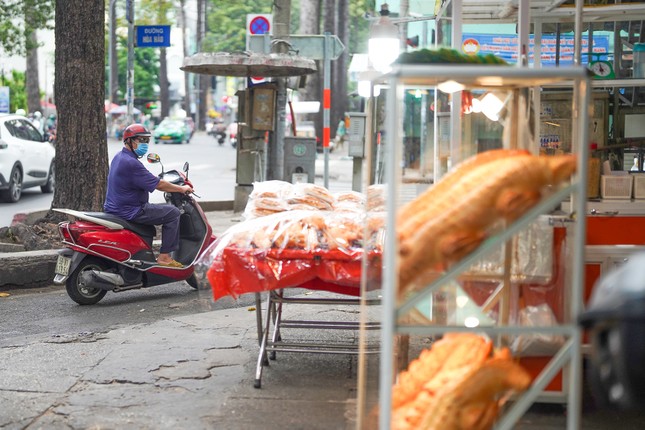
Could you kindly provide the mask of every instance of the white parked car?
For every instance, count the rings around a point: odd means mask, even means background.
[[[0,201],[15,203],[19,200],[23,189],[40,186],[43,193],[53,193],[55,184],[54,165],[55,148],[51,143],[45,140],[43,136],[25,116],[11,114],[0,114]]]

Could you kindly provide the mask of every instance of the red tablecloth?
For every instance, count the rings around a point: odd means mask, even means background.
[[[360,295],[361,268],[362,250],[348,252],[337,250],[321,250],[311,251],[290,249],[262,251],[255,249],[245,249],[226,247],[212,263],[207,273],[207,277],[211,285],[215,300],[228,295],[235,297],[245,293],[265,291],[293,287],[327,291],[356,296]],[[369,252],[368,285],[380,288],[381,252]]]

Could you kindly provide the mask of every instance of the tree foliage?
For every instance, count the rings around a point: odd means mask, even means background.
[[[209,0],[207,23],[208,32],[203,42],[202,51],[210,51],[215,52],[226,51],[230,52],[237,51],[244,51],[246,48],[246,18],[247,14],[266,14],[271,13],[271,3],[264,0],[228,1]]]
[[[9,87],[10,95],[10,112],[14,112],[18,109],[27,109],[27,97],[25,89],[26,82],[25,77],[25,73],[14,70],[12,70],[9,77],[3,76],[0,85]]]
[[[135,99],[142,99],[147,100],[156,99],[158,94],[158,85],[160,81],[159,70],[159,52],[157,48],[134,48],[134,87]],[[127,67],[128,45],[127,32],[128,24],[125,18],[125,2],[118,2],[117,7],[116,31],[117,35],[116,51],[118,71],[118,93],[124,100],[127,88]],[[135,11],[136,25],[159,25],[170,24],[174,4],[172,0],[147,0],[137,3]],[[105,63],[108,64],[109,48],[109,27],[106,19],[106,54]],[[106,72],[105,81],[106,90],[109,87],[109,74]]]
[[[51,25],[54,13],[54,0],[2,0],[2,4],[0,7],[0,51],[4,51],[8,55],[25,56],[28,50],[38,47],[32,45],[31,39],[31,35],[35,30],[42,29],[52,29]],[[29,14],[28,19],[25,19],[25,14]]]
[[[153,99],[157,98],[159,78],[159,57],[157,48],[134,48],[134,81],[135,97],[141,99]],[[118,80],[118,91],[121,97],[125,98],[127,83],[127,58],[128,54],[127,37],[118,35],[117,40]],[[108,75],[106,72],[105,81],[106,88],[109,87],[108,79]],[[108,63],[106,55],[106,65]]]

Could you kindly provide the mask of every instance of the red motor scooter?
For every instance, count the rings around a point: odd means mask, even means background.
[[[204,213],[192,196],[179,193],[164,193],[166,202],[180,208],[180,240],[179,249],[173,252],[172,258],[183,264],[184,268],[174,268],[158,265],[152,247],[156,226],[134,223],[104,212],[81,212],[68,209],[52,209],[74,217],[74,221],[59,222],[59,233],[66,248],[60,250],[56,266],[54,284],[65,284],[68,295],[78,304],[89,305],[98,303],[108,291],[119,292],[132,289],[145,288],[184,280],[196,290],[199,286],[194,271],[194,264],[211,243],[216,239]],[[163,166],[159,177],[176,185],[192,185],[187,177],[189,165],[185,162],[183,172],[172,170],[165,172]],[[149,163],[161,163],[158,154],[151,153],[146,157]]]

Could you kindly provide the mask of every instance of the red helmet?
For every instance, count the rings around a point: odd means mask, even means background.
[[[140,124],[131,124],[124,130],[123,135],[123,141],[126,142],[129,138],[138,137],[151,137],[151,133],[147,129],[147,128]]]

